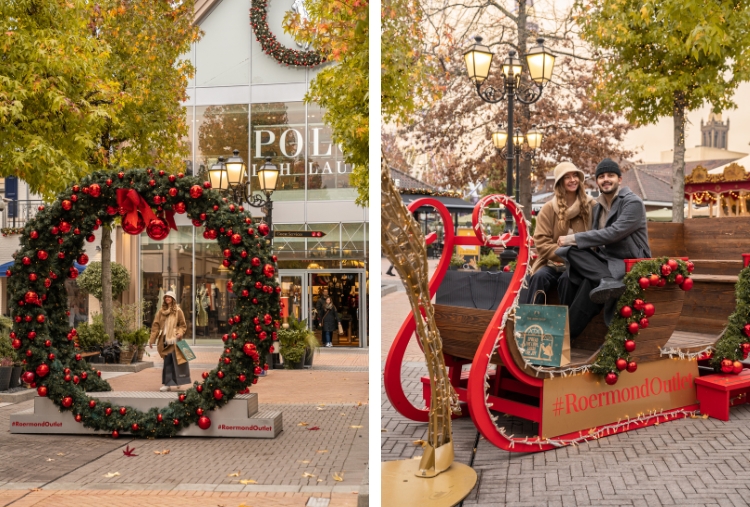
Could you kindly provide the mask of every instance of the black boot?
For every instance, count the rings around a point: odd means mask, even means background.
[[[626,288],[624,284],[612,278],[603,278],[600,282],[598,286],[589,293],[589,298],[596,304],[604,304],[611,299],[617,299],[625,292]]]

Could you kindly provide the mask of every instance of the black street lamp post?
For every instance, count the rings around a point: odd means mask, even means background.
[[[213,188],[228,192],[235,204],[240,205],[246,204],[252,207],[260,209],[264,212],[264,220],[269,227],[269,239],[273,240],[273,221],[272,217],[273,207],[271,196],[276,189],[278,181],[279,171],[277,167],[271,163],[271,158],[266,158],[264,163],[258,171],[259,187],[265,196],[265,200],[258,194],[251,193],[249,184],[250,178],[245,164],[238,150],[234,150],[233,155],[226,160],[222,157],[218,157],[218,162],[209,169],[209,178]]]
[[[508,122],[505,140],[514,135],[514,105],[516,101],[526,104],[532,104],[540,99],[544,88],[551,79],[556,56],[544,46],[544,39],[536,39],[537,45],[531,48],[525,56],[531,82],[527,85],[521,86],[522,63],[516,56],[516,52],[511,50],[502,65],[503,87],[499,89],[485,83],[489,75],[493,54],[487,46],[482,45],[482,37],[475,37],[475,43],[464,54],[468,75],[474,84],[478,95],[484,102],[494,104],[504,100],[508,101]],[[513,142],[505,143],[501,146],[507,145],[506,156],[507,194],[513,192],[513,164],[516,150]],[[513,220],[510,212],[506,210],[506,232],[512,231]],[[493,138],[496,147],[500,148],[495,140],[496,133]],[[518,191],[516,186],[516,201],[518,201]]]
[[[518,203],[520,192],[520,159],[533,161],[536,155],[536,151],[541,145],[544,135],[542,131],[538,129],[536,125],[532,125],[532,129],[527,132],[525,136],[521,133],[520,129],[516,128],[511,145],[507,143],[508,135],[500,123],[497,131],[492,134],[492,140],[495,147],[499,151],[501,155],[507,154],[510,149],[515,155],[515,199]],[[513,169],[507,171],[509,175],[508,181],[509,189],[513,181]],[[528,152],[521,149],[525,139],[530,149]],[[512,223],[508,224],[508,216],[506,213],[506,229],[510,230]]]

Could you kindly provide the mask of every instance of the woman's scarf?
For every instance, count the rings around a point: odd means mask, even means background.
[[[166,307],[163,306],[160,312],[165,317],[163,329],[163,333],[166,345],[170,345],[176,343],[175,330],[177,326],[177,316],[176,303],[173,302],[172,304]]]

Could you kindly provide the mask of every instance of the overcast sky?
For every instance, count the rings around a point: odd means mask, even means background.
[[[657,124],[646,126],[634,130],[626,137],[625,146],[636,151],[636,159],[640,158],[644,162],[658,162],[662,151],[670,150],[673,146],[673,122],[671,116],[660,120]],[[722,112],[722,118],[725,122],[728,117],[730,122],[728,150],[750,154],[750,83],[744,83],[739,86],[735,95],[736,109]],[[707,105],[700,109],[689,113],[688,118],[689,122],[686,126],[687,133],[686,140],[686,147],[690,148],[699,145],[701,141],[700,123],[701,119],[707,120],[711,109]]]

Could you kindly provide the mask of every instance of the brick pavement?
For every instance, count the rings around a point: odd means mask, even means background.
[[[474,466],[478,473],[478,484],[465,501],[464,506],[632,506],[639,507],[669,505],[750,506],[750,404],[732,408],[730,421],[724,422],[713,419],[685,419],[637,430],[572,447],[534,454],[507,453],[482,440],[479,445]],[[426,438],[426,424],[409,421],[396,413],[383,392],[381,409],[382,425],[381,441],[382,461],[411,458],[422,453],[412,441]],[[470,418],[454,420],[453,429],[456,460],[468,464],[476,431]],[[412,401],[421,401],[421,385],[419,379],[427,370],[417,362],[404,366],[405,388]],[[531,430],[530,425],[513,418],[504,418],[505,424],[517,435]]]
[[[313,496],[329,499],[331,506],[354,507],[368,460],[368,377],[366,372],[345,370],[360,369],[367,359],[366,351],[338,351],[324,351],[317,357],[340,371],[310,370],[273,370],[252,389],[259,394],[261,406],[274,403],[274,408],[283,412],[285,430],[274,440],[177,438],[158,440],[61,435],[12,435],[7,431],[10,413],[31,408],[33,401],[0,407],[0,468],[0,506],[37,506],[46,505],[83,507],[91,505],[142,506],[144,501],[152,505],[197,506],[302,506]],[[161,368],[152,368],[133,374],[124,374],[109,380],[116,390],[158,390],[161,384]],[[215,346],[198,352],[211,360],[218,356]],[[137,457],[127,458],[120,452],[128,445],[136,448]],[[191,369],[192,379],[199,379],[202,369]],[[164,449],[171,450],[166,456],[153,453]],[[108,472],[119,472],[114,478],[103,477]],[[239,480],[250,480],[254,483],[240,484]],[[228,477],[239,470],[240,477]],[[334,480],[334,474],[344,480]]]
[[[357,495],[350,493],[282,493],[218,492],[188,491],[148,491],[114,490],[109,491],[75,490],[7,491],[0,490],[0,506],[11,505],[15,507],[101,507],[102,505],[124,507],[141,507],[145,504],[163,507],[244,507],[262,506],[267,507],[304,507],[311,496],[330,499],[329,507],[357,507]]]
[[[368,458],[368,406],[352,404],[289,404],[276,406],[284,412],[285,430],[274,440],[177,438],[162,440],[118,439],[61,435],[14,435],[0,431],[0,499],[13,499],[19,490],[26,492],[36,488],[63,492],[81,490],[103,492],[128,491],[132,494],[176,494],[180,492],[237,493],[248,499],[260,493],[312,494],[343,495],[334,505],[350,505],[346,499],[360,488]],[[0,409],[0,427],[7,428],[10,413],[31,407],[30,401]],[[121,451],[128,445],[136,449],[134,458],[125,457]],[[305,505],[293,495],[281,505]],[[50,501],[40,497],[39,503],[15,503],[11,505],[43,505]],[[169,449],[169,454],[160,456],[153,452]],[[257,500],[256,505],[278,505]],[[120,474],[109,479],[105,474],[115,472]],[[239,480],[252,480],[256,483],[240,484]],[[122,505],[111,502],[108,496],[107,505]],[[228,476],[239,471],[240,477]],[[334,473],[344,480],[334,480]]]
[[[316,352],[313,362],[313,369],[328,369],[334,367],[341,371],[346,371],[349,367],[351,371],[365,371],[368,366],[368,348],[338,348],[328,349],[320,347]],[[191,362],[191,366],[196,365],[207,368],[215,367],[224,349],[220,344],[214,345],[199,345],[191,346],[196,355],[196,359]],[[155,349],[146,349],[150,356],[144,356],[144,360],[152,361],[156,367],[162,367],[163,362]]]
[[[397,284],[399,291],[381,297],[381,361],[385,360],[394,338],[411,309],[407,296],[398,277],[390,277],[384,274],[390,264],[387,260],[381,259],[382,276],[383,284]],[[405,353],[404,361],[411,362],[424,362],[424,355],[417,342],[416,336],[413,336]],[[437,265],[438,260],[428,260],[430,277]]]
[[[270,370],[267,376],[259,379],[258,383],[250,387],[252,392],[258,394],[260,404],[317,403],[368,403],[368,372],[347,372],[304,370]],[[158,391],[161,386],[162,368],[150,368],[137,373],[121,376],[108,380],[113,389],[119,391]],[[191,380],[200,380],[203,369],[191,369]]]

